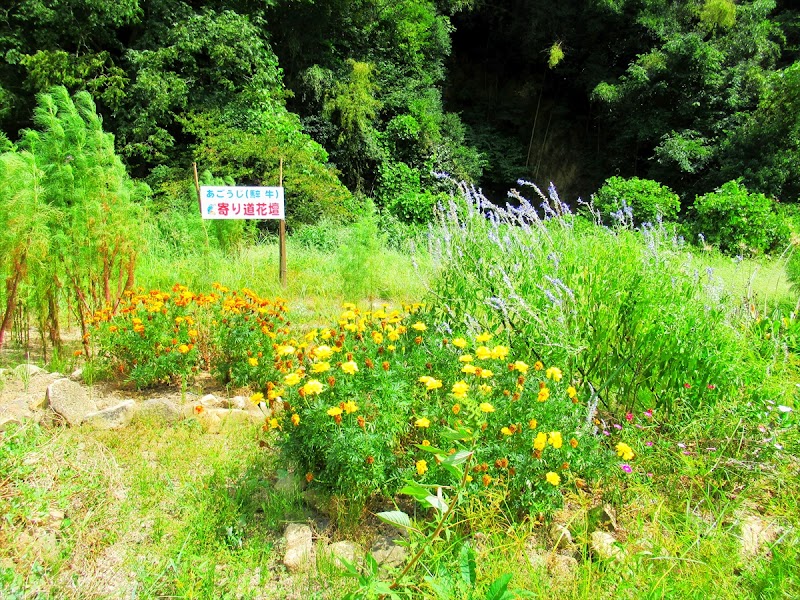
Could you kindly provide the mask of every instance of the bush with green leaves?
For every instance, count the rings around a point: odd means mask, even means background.
[[[680,199],[672,190],[656,181],[634,177],[627,179],[616,176],[607,179],[594,197],[594,204],[605,223],[614,225],[620,222],[633,222],[636,226],[646,223],[655,224],[660,218],[666,221],[674,221],[677,217],[680,210]]]
[[[724,184],[715,191],[696,198],[692,209],[694,230],[700,239],[719,248],[722,252],[732,255],[739,255],[768,252],[783,249],[789,241],[790,230],[785,220],[781,218],[775,208],[775,202],[760,193],[752,193],[739,181],[734,180]]]

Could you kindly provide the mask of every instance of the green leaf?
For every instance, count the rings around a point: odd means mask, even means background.
[[[415,482],[411,481],[398,491],[398,494],[408,495],[421,502],[423,502],[430,492],[428,488],[421,485]]]
[[[441,496],[428,495],[425,499],[426,502],[436,509],[443,513],[448,510],[448,505]]]
[[[434,447],[428,445],[416,444],[416,447],[421,450],[427,452],[434,454],[441,455],[447,455],[447,452],[439,448]]]
[[[474,453],[471,451],[461,451],[454,454],[448,456],[442,460],[442,465],[451,465],[453,466],[461,464],[468,460]]]
[[[490,586],[487,592],[486,600],[504,600],[511,597],[507,589],[508,584],[512,578],[512,574],[508,573],[497,578]]]
[[[459,568],[462,579],[471,587],[475,587],[476,577],[476,557],[475,552],[467,542],[462,547],[459,553]]]
[[[379,519],[384,522],[402,529],[411,530],[415,529],[412,524],[409,516],[404,511],[386,511],[375,514]]]

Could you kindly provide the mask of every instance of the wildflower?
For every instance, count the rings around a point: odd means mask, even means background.
[[[291,417],[291,421],[294,426],[299,426],[300,421],[300,417],[297,413],[293,413]]]
[[[484,474],[482,477],[482,482],[484,486],[488,486],[491,483],[492,479],[488,474]]]
[[[426,331],[427,327],[424,323],[420,322],[417,322],[412,325],[412,328],[416,330],[421,332]]]
[[[492,334],[488,333],[481,333],[476,337],[476,341],[479,343],[483,343],[487,342],[492,339]]]
[[[178,348],[178,352],[182,354],[185,354],[189,352],[189,346],[185,344],[181,344]],[[252,365],[252,360],[254,359],[249,359],[249,362],[250,360],[252,366],[256,366],[258,364],[256,358],[256,365]]]
[[[493,387],[487,384],[482,384],[479,386],[479,390],[482,394],[487,395],[491,393],[493,389]]]
[[[615,448],[618,455],[625,460],[629,460],[633,459],[635,455],[633,451],[630,446],[623,442],[619,442]]]
[[[625,417],[628,422],[632,422],[634,418],[634,416],[631,412],[627,412],[629,413],[626,413]]]
[[[546,445],[547,441],[547,435],[543,432],[539,432],[536,437],[534,441],[533,446],[535,450],[540,451],[544,449]]]
[[[254,367],[258,366],[259,362],[257,357],[250,357],[248,360],[249,365],[253,367]],[[179,349],[179,353],[181,351],[180,347]],[[187,346],[187,350],[188,352],[188,348]]]
[[[341,367],[342,371],[350,375],[354,375],[358,371],[358,367],[356,363],[352,360],[342,364]]]
[[[350,400],[340,404],[340,406],[346,414],[350,414],[357,411],[359,407],[354,401]]]
[[[308,472],[305,477],[306,480],[309,484],[313,479],[314,477],[312,473],[310,472]]]
[[[430,376],[422,376],[417,380],[422,383],[426,385],[426,390],[429,391],[443,387],[441,380],[436,379]]]
[[[188,331],[188,333],[189,337],[194,338],[198,337],[199,334],[197,330],[196,329],[192,329]]]
[[[314,357],[320,360],[325,360],[330,357],[333,353],[332,349],[328,346],[322,345],[315,348],[312,352]]]
[[[463,338],[459,337],[452,340],[452,344],[456,347],[460,349],[464,349],[467,345],[467,341]]]
[[[541,371],[544,367],[543,363],[540,361],[536,361],[534,365],[534,370],[539,371]]]
[[[460,404],[457,403],[453,405],[451,409],[454,415],[459,413],[461,409]]]
[[[342,408],[338,406],[333,406],[335,407],[331,407],[326,411],[328,415],[333,417],[338,416],[342,414]]]
[[[506,436],[510,436],[514,434],[513,433],[509,427],[505,426],[502,428],[501,429],[501,433]]]
[[[330,363],[325,361],[320,362],[311,364],[311,373],[321,373],[330,370]]]
[[[278,418],[271,418],[269,422],[270,429],[280,429],[280,425],[277,419]]]
[[[250,396],[250,401],[255,405],[257,405],[264,401],[264,396],[262,392],[258,392],[253,394]]]
[[[428,470],[427,463],[425,460],[419,460],[417,461],[416,462],[416,468],[418,475],[423,476],[427,471]]]
[[[492,370],[486,369],[482,369],[479,374],[481,378],[487,379],[493,377],[494,374]],[[477,371],[476,374],[478,374]]]
[[[453,395],[457,398],[461,399],[465,398],[469,389],[469,385],[463,381],[458,381],[453,385],[452,390]]]
[[[480,403],[479,408],[481,412],[486,413],[490,413],[495,411],[495,409],[493,405],[492,404],[487,402],[482,402],[484,403]]]
[[[536,429],[536,428],[538,424],[536,419],[535,418],[531,418],[529,422],[529,428],[532,429]]]
[[[425,439],[424,438],[421,444],[422,446],[426,446],[427,447],[431,446],[431,444],[429,440]]]
[[[509,348],[505,346],[499,345],[494,347],[491,351],[491,358],[499,360],[504,360],[509,352]]]
[[[556,449],[561,449],[563,442],[562,437],[560,432],[550,432],[548,442],[551,445]]]
[[[561,480],[560,476],[557,473],[553,472],[548,472],[546,475],[546,481],[552,485],[554,486],[558,486],[560,484]]]
[[[420,428],[428,428],[430,425],[430,421],[427,417],[423,417],[418,419],[415,421],[415,427]]]
[[[561,370],[557,367],[549,367],[546,371],[545,375],[548,379],[552,379],[554,381],[558,382],[562,379],[563,375]]]
[[[473,360],[473,356],[470,354],[465,354],[460,356],[458,360],[461,362],[467,363],[471,363]]]
[[[550,395],[550,390],[546,387],[544,387],[539,390],[537,397],[538,402],[544,402],[548,399]]]
[[[479,346],[475,352],[478,359],[485,360],[491,358],[491,351],[488,347],[484,346]]]
[[[567,389],[567,394],[570,399],[573,399],[577,397],[577,391],[575,387],[571,386],[570,385]]]
[[[285,383],[290,386],[296,385],[301,380],[301,376],[296,372],[292,372],[285,376],[284,379]]]
[[[377,331],[373,331],[371,335],[372,335],[373,340],[376,345],[380,345],[383,341],[383,335],[381,332]]]
[[[310,379],[302,388],[304,394],[308,395],[312,395],[319,394],[323,391],[323,387],[321,382],[315,379]]]
[[[629,464],[625,463],[624,463],[620,465],[620,467],[624,472],[628,474],[632,473],[633,469],[632,468]]]
[[[522,361],[515,361],[512,366],[516,370],[524,374],[525,372],[526,374],[529,369],[529,367],[526,363]]]
[[[296,350],[293,346],[289,345],[282,345],[277,347],[277,354],[287,356],[285,355],[290,355],[294,354]]]
[[[685,389],[689,389],[691,388],[691,384],[687,382],[688,383],[684,383],[683,386]]]
[[[474,364],[467,363],[462,367],[461,371],[467,374],[476,374],[477,372],[477,368]]]
[[[570,442],[570,446],[574,449],[577,448],[577,447],[579,444],[578,440],[575,438],[571,438]]]

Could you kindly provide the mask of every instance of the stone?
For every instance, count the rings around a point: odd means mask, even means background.
[[[81,381],[83,376],[83,369],[81,368],[76,368],[70,375],[70,379],[77,382]]]
[[[243,396],[234,396],[234,397],[224,400],[223,404],[225,408],[235,409],[242,410],[247,410],[249,402],[249,400]]]
[[[14,374],[18,377],[22,379],[32,377],[37,375],[46,374],[46,371],[35,365],[31,364],[21,364],[14,368]]]
[[[53,411],[65,419],[69,425],[76,426],[81,424],[87,414],[97,412],[98,408],[94,400],[89,397],[87,392],[81,385],[66,378],[61,378],[50,384],[47,389],[47,399]]]
[[[546,569],[547,565],[546,552],[536,548],[531,547],[526,549],[526,553],[529,563],[534,569],[542,571]]]
[[[381,566],[393,568],[399,567],[405,564],[408,558],[408,551],[406,547],[397,543],[398,538],[385,535],[377,538],[371,546],[370,553],[376,562]]]
[[[294,523],[288,525],[285,531],[284,536],[286,544],[286,550],[284,556],[283,563],[290,572],[296,572],[308,569],[314,564],[314,552],[311,527],[307,525]]]
[[[548,571],[553,578],[565,582],[576,579],[578,568],[578,561],[573,557],[550,552],[546,557],[546,564]]]
[[[363,551],[359,545],[351,541],[345,540],[330,544],[325,550],[329,554],[336,566],[343,567],[345,561],[351,564],[357,564],[361,559],[363,555]]]
[[[114,406],[98,411],[90,413],[84,416],[84,423],[95,429],[102,430],[120,429],[126,427],[132,420],[135,410],[136,404],[134,400],[126,400]]]
[[[567,527],[560,523],[553,523],[550,527],[548,536],[555,550],[563,549],[564,550],[568,550],[574,547],[572,535]]]
[[[207,408],[222,408],[226,406],[226,402],[218,398],[213,394],[206,394],[198,400],[199,404]]]
[[[19,425],[26,421],[34,418],[34,414],[29,408],[25,398],[19,398],[10,403],[0,407],[0,431],[4,431],[10,424],[14,424]]]
[[[180,420],[182,416],[181,410],[177,404],[166,398],[151,398],[137,405],[137,409],[133,419],[136,421],[149,421],[167,424],[176,422]]]
[[[626,553],[624,549],[620,547],[615,537],[611,534],[607,532],[598,530],[593,532],[590,536],[590,547],[594,555],[598,558],[604,560],[624,560]]]
[[[760,555],[767,545],[775,542],[778,537],[780,532],[780,528],[756,515],[749,515],[744,520],[741,526],[741,535],[740,556],[743,561],[748,561]]]

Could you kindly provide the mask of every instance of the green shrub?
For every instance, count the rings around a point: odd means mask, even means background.
[[[599,210],[604,222],[608,224],[615,224],[625,221],[632,222],[637,226],[647,222],[656,223],[659,217],[666,221],[672,221],[676,219],[680,210],[680,200],[677,194],[665,186],[655,181],[633,177],[629,179],[615,176],[606,180],[603,186],[599,189],[594,198],[594,205]],[[626,207],[630,209],[631,214],[627,214]]]
[[[334,252],[339,246],[341,241],[340,226],[329,219],[325,218],[312,225],[310,224],[302,225],[295,231],[291,235],[292,240],[304,248],[315,249],[324,252]]]
[[[713,192],[697,197],[693,206],[694,220],[694,230],[700,239],[719,248],[722,252],[733,255],[741,255],[745,253],[761,253],[779,249],[788,243],[790,231],[787,223],[774,209],[774,202],[761,193],[751,193],[738,181],[734,180],[726,183]]]

